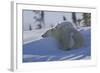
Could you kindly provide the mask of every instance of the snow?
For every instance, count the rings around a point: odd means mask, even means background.
[[[47,56],[43,56],[35,55],[24,55],[23,58],[31,58],[35,57],[42,58]]]
[[[71,60],[84,60],[82,59],[86,60],[91,59],[91,33],[90,29],[91,31],[90,27],[80,27],[78,30],[83,34],[85,41],[85,43],[83,47],[78,49],[74,49],[69,51],[65,51],[58,49],[58,45],[57,41],[53,38],[49,37],[50,38],[42,38],[41,35],[47,31],[49,29],[51,28],[43,29],[39,30],[29,31],[24,32],[24,37],[23,52],[23,62],[35,62],[50,61],[56,61]],[[25,36],[26,35],[28,36]]]
[[[78,26],[78,31],[87,31],[91,29],[91,27],[84,27],[80,26],[79,28]]]
[[[45,33],[46,31],[50,29],[51,28],[43,28],[45,29],[40,29],[28,31],[24,31],[23,34],[23,43],[25,44],[38,40],[42,39],[41,35]]]
[[[75,57],[68,59],[70,60],[74,60],[83,56],[85,55],[78,55],[80,56],[75,56]]]
[[[70,54],[72,55],[65,56],[59,59],[60,60],[66,60],[66,59],[74,56],[74,54]]]

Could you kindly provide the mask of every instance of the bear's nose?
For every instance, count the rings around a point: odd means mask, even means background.
[[[44,38],[46,36],[44,35],[40,35]]]

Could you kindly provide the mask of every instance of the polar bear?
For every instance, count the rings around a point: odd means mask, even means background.
[[[44,38],[47,37],[54,37],[59,43],[61,47],[58,48],[65,50],[69,50],[77,48],[81,48],[82,47],[84,43],[84,39],[81,33],[74,28],[72,24],[73,23],[66,21],[68,22],[63,22],[57,25],[56,27],[49,30],[41,36]]]

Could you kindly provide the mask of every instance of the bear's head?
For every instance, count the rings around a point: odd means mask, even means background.
[[[47,37],[51,37],[54,32],[55,32],[55,28],[53,28],[45,32],[42,36],[43,38]]]

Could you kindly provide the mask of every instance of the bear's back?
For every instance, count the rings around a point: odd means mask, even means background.
[[[58,29],[70,28],[74,28],[71,22],[63,22],[59,24],[55,27]]]

